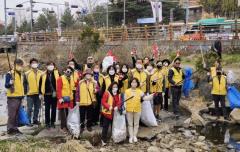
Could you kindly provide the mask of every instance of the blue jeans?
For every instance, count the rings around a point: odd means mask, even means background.
[[[38,117],[39,111],[41,104],[41,102],[39,98],[39,97],[38,93],[37,95],[33,95],[27,96],[27,111],[29,118],[30,123],[34,122],[33,123],[38,121]],[[32,111],[33,113],[33,121],[31,121],[32,119]],[[34,107],[34,112],[33,110]]]

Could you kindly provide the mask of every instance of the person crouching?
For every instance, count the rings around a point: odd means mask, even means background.
[[[107,91],[104,92],[102,100],[102,112],[103,120],[102,137],[102,145],[105,146],[107,141],[107,137],[108,129],[110,125],[111,123],[112,125],[113,115],[113,110],[115,111],[119,109],[121,104],[120,95],[119,87],[117,82],[113,82],[109,87]]]

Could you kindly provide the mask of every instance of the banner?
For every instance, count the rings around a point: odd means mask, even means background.
[[[162,20],[162,2],[155,2],[151,1],[151,5],[154,19],[155,18],[158,18],[158,21],[161,22]]]
[[[158,57],[159,53],[159,49],[157,43],[154,43],[152,46],[152,52],[156,60]]]

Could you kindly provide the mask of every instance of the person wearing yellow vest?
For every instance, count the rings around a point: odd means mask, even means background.
[[[99,88],[98,89],[97,83],[93,78],[92,76],[93,74],[91,69],[86,69],[84,73],[83,74],[84,78],[78,83],[76,93],[76,102],[79,103],[80,107],[80,118],[81,128],[80,133],[82,134],[85,128],[85,121],[87,118],[87,129],[90,133],[92,130],[92,124],[93,108],[96,104],[96,94]]]
[[[132,70],[131,69],[131,74],[132,78],[137,78],[139,80],[140,84],[139,86],[141,90],[145,93],[149,92],[148,91],[149,78],[147,73],[144,71],[143,62],[141,59],[137,59],[136,62],[136,68]]]
[[[110,125],[112,122],[114,115],[114,111],[115,111],[119,110],[121,106],[120,91],[117,82],[113,82],[109,87],[107,91],[104,92],[103,97],[101,102],[102,108],[101,112],[103,117],[102,134],[102,145],[105,146],[107,142],[107,137],[108,129]]]
[[[99,89],[97,93],[96,94],[96,99],[97,103],[96,106],[93,107],[93,118],[92,123],[93,121],[93,126],[97,125],[99,124],[100,114],[101,102],[102,94],[104,93],[101,89],[103,85],[104,81],[104,77],[103,74],[100,73],[100,66],[97,64],[96,63],[93,67],[93,79],[98,83]]]
[[[71,76],[71,88],[72,86],[74,100],[73,101],[75,106],[75,98],[76,90],[76,86],[81,78],[81,76],[80,72],[76,69],[76,65],[75,60],[71,60],[69,61],[68,62],[68,66],[72,68],[73,70],[73,72]]]
[[[216,114],[219,119],[220,117],[220,111],[219,102],[220,102],[223,113],[224,119],[229,120],[229,119],[227,115],[225,103],[225,99],[227,92],[227,81],[226,76],[222,74],[222,70],[221,68],[217,68],[216,71],[216,77],[215,75],[212,79],[212,89],[211,93],[214,101]]]
[[[120,69],[119,78],[119,85],[121,92],[121,93],[125,93],[126,89],[130,88],[129,87],[129,77],[130,79],[129,74],[129,68],[127,64],[123,64]]]
[[[112,65],[108,67],[107,70],[107,76],[105,76],[103,85],[102,90],[106,91],[107,89],[108,91],[108,88],[113,81],[114,83],[114,81],[119,83],[119,76],[117,75],[115,66]]]
[[[5,87],[7,90],[7,103],[8,115],[7,128],[7,132],[9,135],[13,135],[21,133],[18,129],[18,117],[19,109],[21,105],[22,99],[24,98],[25,94],[24,95],[23,76],[23,61],[20,59],[16,59],[14,62],[14,69],[9,71],[6,75],[5,80]]]
[[[63,72],[64,74],[57,79],[57,90],[56,88],[57,94],[57,107],[59,111],[60,121],[61,121],[60,126],[62,132],[67,133],[67,124],[68,108],[73,108],[73,93],[71,85],[71,77],[73,70],[71,67],[68,67],[63,70]]]
[[[221,60],[216,60],[213,66],[209,68],[210,67],[207,68],[205,64],[203,65],[205,70],[207,71],[208,81],[210,82],[213,77],[217,75],[216,69],[219,67],[221,68],[222,67],[221,64]]]
[[[24,81],[24,87],[27,93],[27,111],[29,118],[30,123],[32,123],[38,125],[41,123],[38,120],[39,111],[41,104],[39,93],[39,84],[40,78],[43,72],[38,69],[39,64],[37,59],[33,58],[30,60],[30,64],[31,68],[29,71],[25,72]],[[33,113],[33,119],[32,116],[32,111]]]
[[[171,86],[172,102],[173,108],[173,112],[178,120],[179,116],[179,103],[181,96],[183,80],[184,80],[184,74],[182,68],[180,67],[181,61],[181,59],[177,57],[174,61],[173,67],[169,70],[168,76],[168,80],[169,80]]]
[[[53,62],[48,62],[46,66],[47,68],[47,69],[42,75],[40,80],[39,89],[40,94],[44,97],[45,105],[45,120],[46,128],[48,128],[49,130],[50,127],[55,128],[56,113],[57,103],[56,90],[57,80],[59,76],[59,72],[58,71],[55,67],[55,63]],[[50,112],[51,110],[51,114],[50,116]]]
[[[163,82],[164,78],[163,80],[162,67],[162,63],[161,61],[157,61],[157,68],[154,73],[154,74],[151,75],[150,80],[150,93],[154,93],[155,95],[153,99],[154,107],[154,112],[156,119],[161,119],[159,118],[160,108],[161,110],[163,103],[162,105],[163,99],[162,95],[164,84],[163,86]]]
[[[90,68],[91,70],[93,68],[94,64],[95,60],[94,62],[94,57],[92,56],[88,56],[87,59],[86,64],[83,65],[83,69],[82,69],[84,73],[85,70]]]
[[[148,102],[153,99],[153,94],[148,96],[145,96],[144,92],[139,88],[140,84],[139,80],[137,78],[133,78],[129,83],[130,83],[131,87],[125,91],[125,97],[124,97],[126,104],[126,110],[128,125],[129,139],[129,143],[137,142],[138,141],[137,136],[138,132],[139,124],[141,113],[141,103],[143,100],[147,100],[145,101]]]
[[[171,62],[167,59],[163,59],[165,60],[162,60],[163,66],[162,71],[164,78],[164,84],[165,88],[164,93],[164,110],[168,111],[168,104],[169,104],[168,102],[169,98],[170,84],[168,80],[168,76],[169,66]]]

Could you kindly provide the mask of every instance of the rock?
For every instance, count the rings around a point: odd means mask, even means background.
[[[229,149],[234,149],[234,146],[230,144],[228,144],[227,147]]]
[[[116,151],[119,152],[127,152],[129,150],[127,148],[123,147],[120,148]]]
[[[188,138],[193,136],[190,130],[184,130],[183,135]]]
[[[230,118],[235,122],[239,124],[240,124],[240,109],[238,108],[234,108],[230,114]]]
[[[201,142],[205,140],[205,136],[199,136],[198,138],[198,142],[199,141]]]
[[[66,134],[65,134],[58,129],[60,128],[56,128],[54,129],[49,129],[51,130],[45,129],[44,129],[40,132],[37,134],[38,135],[34,137],[38,138],[46,139],[65,138],[66,136]]]
[[[177,142],[174,138],[173,140],[169,142],[169,146],[171,147]]]
[[[154,141],[152,142],[151,143],[152,146],[156,146],[156,141]]]
[[[93,149],[94,148],[90,142],[86,140],[86,141],[83,142],[84,147],[87,149]]]
[[[100,148],[99,152],[100,151],[101,152],[105,152],[109,151],[105,148]]]
[[[148,148],[147,151],[148,152],[160,152],[160,149],[159,148],[155,146],[152,146]]]
[[[186,149],[176,148],[172,150],[174,151],[172,152],[186,152]]]
[[[205,126],[206,124],[205,120],[198,114],[196,113],[192,113],[192,117],[191,115],[192,121],[191,122],[196,125],[199,126]]]
[[[38,131],[41,131],[42,128],[39,128],[39,126],[35,125],[31,127],[27,126],[23,126],[18,128],[23,134],[26,134],[31,135]]]

